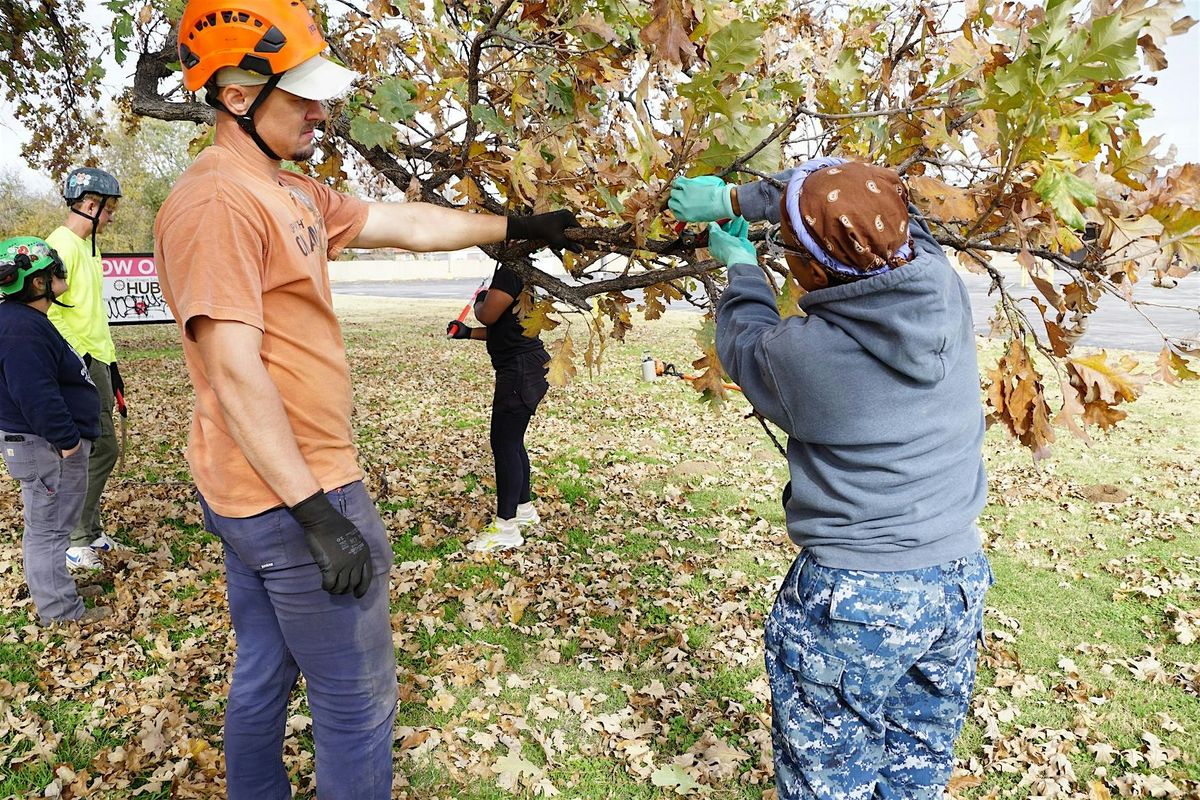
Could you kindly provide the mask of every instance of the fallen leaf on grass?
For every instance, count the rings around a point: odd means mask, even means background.
[[[527,597],[516,597],[509,599],[507,604],[510,622],[515,625],[519,625],[524,615],[526,609],[530,603],[531,599]]]
[[[427,701],[428,706],[435,711],[440,712],[448,712],[456,705],[457,699],[455,695],[448,692],[440,692]]]
[[[654,771],[650,778],[652,784],[681,795],[686,795],[701,789],[701,784],[697,781],[682,767],[677,764],[672,764]]]
[[[949,792],[956,792],[965,789],[981,785],[983,782],[983,778],[977,775],[970,774],[952,775],[946,787]]]
[[[1171,621],[1172,629],[1179,644],[1184,645],[1191,645],[1200,639],[1200,610],[1196,611],[1185,610],[1173,605],[1168,605],[1165,610],[1168,617]]]
[[[515,793],[519,791],[523,783],[530,786],[535,785],[543,780],[543,771],[532,763],[522,757],[519,750],[510,749],[508,753],[495,761],[491,768],[492,772],[497,776],[496,781],[500,787]]]
[[[1124,503],[1130,496],[1129,492],[1112,484],[1094,484],[1083,487],[1080,491],[1084,498],[1095,503]]]
[[[743,751],[730,745],[724,740],[707,731],[703,737],[692,746],[688,752],[695,755],[697,766],[701,768],[707,781],[724,781],[735,775],[741,763],[749,759],[749,755]]]

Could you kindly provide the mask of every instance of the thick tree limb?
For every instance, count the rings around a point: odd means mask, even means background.
[[[610,279],[584,284],[579,287],[580,293],[588,297],[609,292],[643,288],[655,284],[685,278],[702,278],[713,272],[724,268],[720,262],[711,259],[702,262],[685,264],[675,267],[630,274]]]
[[[131,110],[136,114],[170,122],[186,121],[198,124],[212,124],[215,119],[215,109],[198,102],[176,102],[164,100],[159,91],[159,82],[173,74],[168,65],[176,59],[177,55],[174,45],[175,35],[168,37],[168,44],[156,52],[143,52],[139,56],[134,76],[133,86],[129,96]]]

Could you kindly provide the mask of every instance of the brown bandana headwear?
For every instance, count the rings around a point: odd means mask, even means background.
[[[913,252],[905,246],[909,241],[908,193],[900,177],[894,170],[858,162],[848,162],[818,170],[805,178],[798,208],[808,232],[833,259],[867,273],[883,267],[897,268],[909,260],[900,251]]]

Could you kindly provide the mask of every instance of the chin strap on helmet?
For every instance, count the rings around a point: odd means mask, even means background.
[[[54,293],[52,287],[53,281],[55,277],[60,277],[65,280],[67,275],[65,266],[55,250],[51,250],[51,255],[53,259],[53,263],[50,268],[46,271],[45,280],[45,286],[43,294],[44,299],[48,299],[51,304],[64,308],[74,308],[73,305],[62,303]],[[104,201],[107,197],[102,198],[101,210],[102,210]],[[94,232],[93,234],[93,247],[94,245]]]
[[[52,285],[54,274],[54,268],[48,268],[39,273],[29,276],[29,281],[21,292],[6,298],[25,304],[35,303],[42,300],[46,300],[51,304],[66,308],[73,308],[74,306],[63,303],[58,300],[54,293]],[[44,278],[44,285],[40,294],[33,294],[32,280],[38,277]]]
[[[218,97],[219,86],[210,86],[206,92],[206,102],[213,107],[230,114],[235,120],[239,126],[254,142],[267,157],[276,161],[283,161],[282,157],[275,153],[258,134],[254,120],[255,113],[282,78],[282,73],[270,76],[257,96],[244,114],[239,115],[228,109]]]
[[[83,217],[91,222],[91,253],[93,257],[97,255],[96,242],[97,229],[100,217],[109,198],[109,195],[98,195],[100,199],[95,215],[89,215],[78,209],[73,206],[70,207],[71,212]]]
[[[75,306],[71,304],[67,304],[60,301],[57,296],[50,296],[49,298],[52,305],[58,306],[62,308],[74,308]],[[49,286],[47,291],[50,292]]]
[[[103,169],[91,167],[81,167],[71,171],[65,180],[62,195],[71,212],[89,220],[91,227],[92,257],[97,256],[96,237],[100,220],[110,199],[116,199],[122,197],[119,184],[115,177]],[[97,197],[99,201],[95,215],[90,215],[77,208],[76,204],[85,199],[89,194]]]
[[[53,279],[53,268],[45,272],[44,287],[41,299],[48,300],[51,304],[64,305],[58,302],[52,287]]]

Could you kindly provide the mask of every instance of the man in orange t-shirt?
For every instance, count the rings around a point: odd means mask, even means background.
[[[361,481],[350,425],[351,391],[343,341],[333,309],[326,262],[347,246],[439,252],[510,239],[533,239],[577,251],[564,229],[578,225],[570,211],[513,218],[461,212],[423,203],[367,203],[334,191],[314,180],[279,168],[281,160],[304,161],[313,155],[315,130],[327,117],[321,102],[347,90],[356,75],[320,56],[326,45],[305,6],[285,0],[190,0],[179,26],[179,54],[188,90],[203,89],[217,112],[215,139],[179,179],[155,220],[156,253],[164,295],[182,329],[185,360],[197,396],[187,452],[208,529],[223,541],[230,608],[238,650],[225,718],[226,785],[230,800],[284,800],[292,795],[281,752],[288,699],[300,673],[305,675],[316,746],[317,795],[324,800],[382,800],[391,796],[396,670],[389,617],[388,574],[393,557],[382,522]]]

